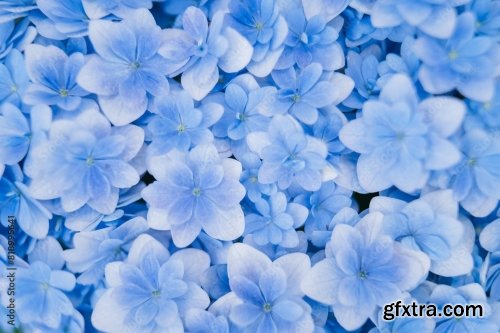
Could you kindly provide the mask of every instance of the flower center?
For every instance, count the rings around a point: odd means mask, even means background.
[[[362,270],[358,273],[359,278],[362,279],[366,279],[368,277],[368,273],[366,271]]]
[[[263,306],[263,311],[267,313],[271,312],[272,310],[272,305],[268,303],[265,303]]]
[[[154,298],[159,298],[157,297],[161,296],[161,291],[159,290],[154,290],[156,291],[152,291],[152,293],[151,293]]]
[[[477,163],[476,159],[472,158],[470,158],[467,163],[471,166],[477,165],[475,164]]]
[[[139,62],[135,61],[131,63],[129,64],[131,65],[129,65],[132,70],[138,70],[141,66],[141,64]]]
[[[202,41],[198,44],[197,50],[196,48],[195,53],[195,55],[199,57],[203,57],[208,53],[208,49],[206,43]]]
[[[200,188],[197,187],[192,190],[192,194],[197,197],[199,197],[200,196],[202,192]]]
[[[396,138],[400,141],[403,141],[401,140],[405,139],[406,135],[404,132],[400,132],[396,134]]]
[[[256,183],[258,180],[257,176],[252,176],[249,178],[252,183]]]
[[[263,28],[263,24],[260,22],[256,22],[255,24],[255,28],[259,31],[261,31]]]
[[[16,85],[12,85],[11,88],[11,92],[16,92],[18,88]]]
[[[185,125],[181,123],[177,128],[177,129],[179,133],[183,133],[186,129]]]
[[[303,32],[300,37],[301,42],[305,44],[308,44],[309,43],[309,39],[306,33],[304,32]]]
[[[243,121],[245,120],[245,114],[240,112],[238,112],[236,116],[238,120]]]
[[[491,102],[485,102],[483,105],[483,107],[484,109],[489,111],[492,107]]]
[[[458,58],[459,55],[457,51],[453,50],[449,52],[448,55],[448,56],[450,60],[454,60]]]
[[[68,95],[68,90],[63,88],[61,89],[60,89],[59,93],[61,97],[67,97]]]
[[[93,165],[94,163],[94,159],[92,155],[89,155],[86,160],[87,167],[88,165],[89,167]]]
[[[48,290],[49,288],[49,284],[45,282],[43,283],[42,284],[42,289],[44,290]]]
[[[296,94],[292,96],[293,103],[294,101],[295,103],[299,101],[300,101],[301,97],[299,94]]]

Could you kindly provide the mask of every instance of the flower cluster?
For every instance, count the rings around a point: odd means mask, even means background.
[[[1,0],[0,5],[0,270],[1,332],[268,333],[385,332],[500,332],[500,0]],[[383,319],[384,305],[398,301],[426,304],[482,304],[482,317]],[[8,269],[16,267],[15,321],[6,321],[10,299]]]

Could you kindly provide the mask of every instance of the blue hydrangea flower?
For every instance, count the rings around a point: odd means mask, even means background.
[[[245,332],[289,332],[296,328],[305,333],[312,333],[314,328],[310,307],[304,299],[300,286],[310,268],[310,260],[305,254],[293,253],[283,256],[272,262],[267,256],[246,244],[235,244],[229,249],[228,260],[228,275],[232,292],[217,301],[230,307],[229,319],[239,329]]]
[[[258,172],[262,164],[261,159],[255,154],[251,152],[248,152],[241,157],[240,162],[242,163],[243,171],[241,176],[240,181],[244,186],[246,190],[247,197],[253,202],[255,202],[261,199],[263,195],[270,195],[277,190],[275,184],[263,184],[258,181]]]
[[[37,34],[36,28],[29,26],[29,19],[24,19],[17,23],[17,24],[13,21],[5,22],[7,23],[0,24],[0,59],[5,58],[10,52],[14,48],[18,49],[19,51],[23,51],[26,45],[30,44],[35,38]]]
[[[41,105],[34,107],[30,110],[28,121],[27,115],[23,114],[17,107],[9,103],[0,104],[0,177],[3,172],[5,165],[14,165],[22,161],[27,154],[33,144],[44,138],[50,126],[52,118],[52,113],[49,107]],[[24,162],[25,166],[30,162]]]
[[[62,119],[52,122],[48,138],[37,144],[30,155],[30,168],[24,170],[31,179],[30,192],[34,198],[43,200],[60,199],[63,211],[72,212],[87,204],[99,212],[109,214],[115,210],[118,201],[119,189],[131,187],[139,182],[139,175],[137,170],[131,165],[131,161],[138,153],[144,142],[144,133],[142,129],[134,125],[130,125],[119,127],[111,127],[108,121],[99,111],[95,103],[89,101],[83,108],[82,112],[72,119]]]
[[[499,47],[493,40],[486,36],[475,36],[475,19],[472,13],[468,12],[459,16],[456,28],[448,40],[442,41],[423,36],[417,39],[414,45],[414,52],[423,63],[419,70],[419,78],[425,90],[433,94],[440,94],[448,92],[456,88],[461,94],[471,99],[486,102],[493,97],[495,86],[495,70],[500,64],[498,59]]]
[[[500,272],[500,252],[496,251],[488,254],[485,259],[481,272],[481,281],[483,285],[484,290],[489,293],[489,298],[493,301],[498,302],[500,299],[500,278],[499,280]],[[481,236],[484,234],[482,232]],[[498,222],[495,223],[498,224]]]
[[[269,98],[271,94],[275,92],[275,87],[264,87],[260,88],[254,78],[247,74],[245,74],[232,80],[227,86],[224,93],[224,114],[221,119],[214,127],[213,131],[216,136],[221,137],[227,137],[232,140],[242,140],[250,133],[254,131],[262,131],[266,130],[270,120],[267,116],[263,115],[263,110],[266,104],[266,98]]]
[[[178,247],[185,247],[192,243],[202,229],[211,237],[221,240],[233,240],[242,235],[244,227],[244,218],[240,203],[245,194],[245,190],[239,181],[241,170],[241,164],[236,160],[220,158],[214,145],[207,144],[197,146],[188,153],[182,153],[177,150],[172,150],[169,154],[150,158],[148,170],[158,180],[143,190],[143,197],[150,206],[148,213],[148,223],[151,228],[161,230],[170,230],[174,243]]]
[[[324,182],[319,190],[314,192],[306,192],[295,197],[294,202],[301,204],[309,209],[309,215],[305,223],[305,230],[312,241],[315,237],[314,234],[319,231],[326,230],[328,226],[336,214],[342,209],[350,206],[352,201],[350,197],[352,192],[336,185],[332,180],[328,182]]]
[[[131,14],[135,10],[142,8],[151,9],[153,6],[153,0],[82,0],[82,3],[87,12],[94,18],[97,14],[101,17],[105,17],[111,14],[123,18]]]
[[[20,107],[22,98],[29,82],[29,78],[26,70],[23,55],[16,49],[10,51],[9,55],[5,58],[5,62],[0,64],[0,104],[6,103],[8,102],[13,104],[18,107]]]
[[[188,332],[193,333],[229,333],[229,326],[227,318],[221,315],[217,316],[210,312],[197,309],[194,309],[187,312],[185,320],[185,325]]]
[[[474,12],[476,19],[476,24],[475,24],[477,33],[487,35],[493,38],[498,42],[499,40],[500,25],[498,24],[498,20],[500,17],[500,5],[498,1],[492,0],[473,0],[470,4],[470,9]]]
[[[0,24],[18,19],[29,15],[29,13],[37,8],[36,0],[5,0],[0,3]]]
[[[93,20],[89,26],[89,37],[97,54],[90,57],[81,70],[77,78],[78,84],[86,90],[98,94],[100,107],[113,124],[119,126],[127,124],[139,118],[147,108],[149,96],[160,96],[168,93],[169,85],[166,77],[168,62],[158,52],[163,42],[162,31],[156,24],[152,14],[146,10],[138,10],[120,22],[112,22],[104,20]]]
[[[342,74],[337,74],[330,80],[322,79],[323,69],[321,65],[317,63],[312,63],[297,73],[294,68],[277,72],[273,72],[273,78],[279,88],[277,95],[277,103],[272,103],[272,114],[288,112],[306,125],[313,125],[318,119],[318,109],[339,103],[349,95],[354,85],[353,81],[348,77]]]
[[[42,239],[47,236],[49,229],[49,221],[53,216],[39,201],[34,199],[30,194],[27,186],[24,182],[23,174],[20,168],[16,164],[6,170],[2,178],[0,178],[0,216],[4,225],[8,220],[8,216],[15,216],[20,229],[32,238]]]
[[[447,139],[460,128],[465,112],[465,105],[457,99],[449,97],[436,97],[428,98],[419,103],[414,86],[406,75],[396,74],[385,85],[378,100],[367,101],[363,107],[363,116],[346,124],[340,133],[341,141],[349,148],[361,154],[357,163],[357,175],[362,188],[369,192],[375,192],[386,189],[393,185],[406,192],[410,193],[423,187],[430,175],[430,170],[443,170],[453,166],[460,161],[461,155],[458,149]]]
[[[30,18],[36,26],[39,33],[45,37],[57,40],[63,40],[69,37],[73,38],[86,36],[88,34],[89,22],[92,20],[99,19],[107,15],[97,6],[93,6],[92,1],[80,0],[67,0],[63,2],[47,0],[36,0],[39,11],[33,13]]]
[[[271,73],[282,53],[284,48],[284,42],[288,33],[288,27],[286,21],[280,13],[276,0],[249,0],[241,1],[233,0],[229,2],[229,14],[226,18],[229,25],[235,29],[248,40],[254,49],[251,62],[246,66],[249,72],[258,77],[265,77]]]
[[[27,323],[23,325],[23,329],[27,331],[39,332],[50,333],[58,333],[62,332],[73,333],[85,333],[85,321],[82,315],[79,311],[75,309],[70,315],[61,317],[61,322],[59,326],[55,328],[47,326],[44,322],[35,322]]]
[[[324,169],[328,168],[326,160],[327,152],[326,145],[315,138],[306,135],[299,123],[289,116],[276,115],[273,119],[270,124],[267,132],[253,132],[247,138],[247,142],[250,148],[259,155],[263,161],[258,174],[258,181],[264,184],[271,184],[276,183],[280,189],[287,189],[294,182],[306,190],[313,191],[320,189],[324,174]]]
[[[306,18],[302,5],[298,6],[283,13],[287,22],[289,28],[289,32],[285,42],[285,48],[275,67],[276,70],[288,69],[296,64],[301,68],[305,68],[312,63],[318,63],[327,71],[333,71],[342,68],[345,63],[344,54],[341,46],[337,41],[339,34],[334,27],[327,25],[328,21],[324,15],[316,15],[310,18]]]
[[[68,249],[63,252],[63,257],[69,270],[76,273],[81,273],[77,279],[77,283],[85,285],[93,284],[97,285],[104,276],[105,267],[109,262],[116,261],[120,261],[126,259],[128,251],[133,241],[142,233],[148,230],[146,220],[142,217],[138,216],[124,223],[117,227],[109,227],[93,231],[83,231],[76,234],[73,239],[74,248]]]
[[[148,235],[141,235],[133,243],[126,261],[119,261],[108,264],[106,268],[106,281],[109,287],[98,299],[92,314],[92,324],[98,329],[104,332],[160,332],[170,330],[177,332],[183,332],[183,323],[181,318],[185,317],[187,311],[193,309],[206,309],[210,302],[207,294],[199,285],[199,276],[208,268],[210,263],[208,255],[202,251],[194,249],[181,250],[171,255],[158,241]]]
[[[212,20],[209,28],[206,15],[199,9],[195,7],[190,7],[183,13],[183,30],[177,29],[166,29],[164,37],[166,41],[160,50],[160,54],[164,56],[169,62],[168,71],[171,77],[182,73],[181,82],[184,89],[189,92],[195,100],[201,100],[214,88],[219,78],[219,68],[225,72],[230,73],[237,72],[244,68],[251,60],[253,49],[249,42],[234,29],[223,24],[223,17],[220,12]]]
[[[415,40],[410,37],[406,37],[401,44],[400,54],[390,53],[386,55],[386,59],[379,63],[378,70],[380,77],[376,83],[380,86],[384,86],[387,81],[396,73],[403,73],[410,77],[415,83],[418,78],[418,70],[420,66],[420,63],[413,50]]]
[[[136,202],[142,199],[141,192],[146,186],[143,182],[139,182],[139,183],[130,188],[120,190],[118,202],[115,210],[110,214],[104,214],[97,211],[86,205],[73,212],[67,213],[64,223],[65,227],[73,231],[91,231],[97,229],[103,225],[108,226],[116,226],[137,215],[142,216],[147,210],[146,204]]]
[[[500,235],[500,219],[495,219],[497,220],[492,221],[484,227],[480,234],[479,240],[482,247],[490,252],[496,252],[500,251],[500,246],[498,242]]]
[[[185,90],[180,92],[156,99],[152,110],[157,116],[153,117],[148,124],[148,128],[153,135],[152,142],[149,146],[149,151],[154,155],[161,155],[167,153],[174,148],[181,151],[188,151],[192,146],[213,141],[213,134],[208,128],[220,119],[224,111],[221,105],[214,103],[205,103],[196,108],[189,94]]]
[[[354,330],[360,328],[377,307],[398,299],[402,296],[402,292],[413,290],[427,275],[430,264],[429,259],[422,253],[404,248],[382,233],[382,226],[383,214],[375,212],[367,215],[353,227],[345,224],[338,225],[333,229],[332,238],[325,251],[326,258],[318,262],[307,275],[302,284],[302,288],[307,296],[326,304],[333,306],[333,311],[338,322],[347,330]]]
[[[433,37],[444,39],[450,37],[457,23],[457,13],[454,7],[470,2],[470,0],[459,0],[450,2],[445,0],[427,1],[429,0],[405,0],[401,1],[385,0],[377,0],[373,5],[371,13],[371,19],[374,26],[380,28],[395,27],[405,23],[418,27],[423,32]]]
[[[291,202],[287,202],[287,198],[283,192],[277,192],[270,196],[268,200],[261,200],[256,202],[255,207],[258,214],[250,213],[245,216],[245,234],[252,234],[254,242],[259,245],[265,245],[269,243],[276,245],[280,245],[286,248],[292,248],[298,246],[299,240],[296,229],[303,225],[308,215],[308,211],[306,207],[296,203]]]
[[[491,333],[498,331],[499,327],[497,320],[494,317],[493,311],[487,301],[486,295],[482,287],[476,283],[472,283],[455,288],[445,285],[438,285],[433,289],[428,301],[436,305],[441,309],[446,304],[460,304],[464,306],[468,304],[478,304],[482,306],[483,310],[483,317],[467,317],[453,318],[442,317],[436,319],[436,327],[435,332],[441,332],[445,333],[458,332],[477,331]]]
[[[5,103],[0,106],[0,164],[14,165],[15,164],[22,160],[28,151],[31,137],[31,130],[28,121],[21,111],[15,106],[9,103]]]
[[[40,242],[30,256],[30,266],[26,268],[18,268],[16,279],[16,308],[19,319],[22,323],[37,324],[45,325],[50,328],[55,329],[59,327],[63,316],[73,315],[74,307],[66,293],[72,291],[75,286],[75,277],[70,273],[60,269],[64,266],[64,261],[61,257],[62,248],[56,240],[52,238],[47,238]]]
[[[429,193],[422,196],[418,199],[407,203],[401,200],[380,196],[373,199],[370,203],[370,212],[378,211],[384,214],[383,227],[384,232],[411,249],[424,252],[431,261],[431,272],[444,276],[456,276],[470,273],[473,267],[473,260],[470,253],[471,249],[465,246],[465,237],[469,230],[458,219],[458,204],[454,199],[451,189]]]
[[[326,143],[328,151],[328,160],[332,162],[339,157],[339,155],[345,152],[348,152],[347,148],[341,143],[339,136],[340,131],[347,122],[346,116],[337,108],[333,106],[323,109],[319,116],[318,121],[312,126],[312,135]]]
[[[462,136],[461,141],[461,150],[463,155],[462,159],[457,167],[450,170],[451,178],[450,187],[453,191],[456,199],[459,200],[462,207],[474,216],[480,217],[484,217],[491,213],[496,207],[500,198],[498,191],[498,187],[500,180],[500,174],[498,170],[498,166],[500,162],[499,137],[489,132],[479,129],[473,129]]]
[[[500,125],[500,82],[497,82],[495,86],[495,91],[494,95],[492,99],[486,102],[480,102],[469,100],[468,103],[471,113],[475,116],[477,120],[481,125],[493,130]]]
[[[84,56],[80,53],[74,53],[68,56],[59,48],[52,46],[45,47],[37,44],[32,44],[25,49],[27,71],[32,82],[28,87],[23,99],[24,102],[31,105],[43,104],[48,105],[56,105],[66,110],[74,110],[81,104],[81,97],[90,94],[76,84],[76,78],[80,70],[84,64]]]
[[[355,7],[356,0],[351,1],[350,7],[353,8],[348,8],[341,14],[345,21],[344,23],[344,27],[346,38],[346,46],[350,47],[354,47],[366,43],[370,39],[373,34],[381,31],[382,29],[375,29],[371,23],[371,17],[368,15],[364,15],[364,13],[360,11],[353,9],[357,7]]]
[[[362,107],[364,101],[378,95],[380,88],[377,84],[377,80],[379,76],[378,70],[379,62],[375,54],[370,52],[366,52],[359,54],[353,51],[349,51],[347,55],[347,65],[345,71],[346,75],[353,79],[355,83],[355,88],[347,100],[342,103],[349,107],[358,109]]]

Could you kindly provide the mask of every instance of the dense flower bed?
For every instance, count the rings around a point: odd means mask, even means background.
[[[491,0],[141,0],[1,0],[0,9],[0,188],[2,303],[0,332],[52,332],[267,333],[372,332],[500,332],[500,46],[500,1]],[[483,317],[457,318],[397,318],[389,322],[382,317],[383,306],[397,300],[422,303],[482,304]],[[15,328],[7,321],[10,302],[8,268],[15,267]]]

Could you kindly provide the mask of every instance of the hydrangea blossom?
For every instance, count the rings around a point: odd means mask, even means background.
[[[205,309],[209,304],[209,297],[201,288],[198,281],[200,273],[209,267],[209,257],[203,251],[192,249],[182,250],[171,255],[160,243],[150,236],[143,235],[136,238],[125,262],[118,261],[106,266],[106,280],[110,288],[98,299],[92,314],[92,322],[95,327],[104,332],[117,332],[132,331],[155,332],[169,330],[180,332],[184,329],[181,319],[189,309]]]
[[[0,111],[0,138],[2,139],[2,143],[0,146],[0,164],[5,164],[12,165],[17,163],[23,159],[29,149],[31,132],[28,121],[19,109],[10,103],[1,104]]]
[[[451,190],[433,192],[423,195],[419,198],[408,203],[401,200],[381,196],[373,199],[370,205],[370,212],[378,211],[384,214],[383,227],[384,232],[410,249],[424,252],[431,261],[431,271],[442,276],[455,276],[467,274],[473,269],[473,260],[469,250],[465,245],[466,235],[469,231],[463,223],[458,220],[458,203],[453,199],[453,195]]]
[[[52,329],[57,329],[61,323],[62,317],[72,315],[74,310],[73,305],[65,292],[71,291],[75,286],[75,277],[70,273],[61,269],[64,263],[61,257],[62,249],[58,242],[51,238],[47,238],[39,247],[42,251],[34,252],[29,267],[19,269],[16,281],[16,303],[21,322],[41,323]]]
[[[267,105],[266,102],[276,90],[272,87],[264,87],[260,88],[254,78],[248,75],[242,75],[232,80],[227,86],[224,95],[224,101],[225,111],[220,121],[214,126],[213,131],[216,136],[221,137],[227,137],[232,140],[238,141],[246,138],[249,133],[256,131],[261,131],[266,130],[270,120],[266,115],[265,109]]]
[[[465,114],[465,106],[461,101],[448,97],[433,97],[426,99],[419,103],[414,86],[406,75],[399,74],[393,76],[382,89],[379,100],[369,101],[363,105],[363,116],[346,124],[340,133],[341,140],[349,148],[361,154],[357,163],[357,173],[361,185],[367,192],[374,192],[386,189],[393,185],[406,192],[410,193],[423,187],[428,179],[431,170],[442,170],[456,165],[460,160],[461,155],[457,147],[449,141],[448,137],[457,131]]]
[[[152,142],[148,147],[152,155],[161,155],[167,153],[174,148],[182,151],[186,151],[194,145],[212,141],[213,137],[212,133],[208,128],[220,119],[223,113],[223,109],[221,105],[214,103],[206,103],[195,109],[193,101],[187,92],[183,91],[178,93],[156,99],[153,113],[158,114],[148,124],[148,128],[153,135]]]
[[[58,40],[62,40],[68,37],[76,38],[88,35],[89,23],[91,19],[99,19],[106,15],[99,6],[96,6],[92,0],[69,0],[64,2],[45,0],[37,0],[38,11],[35,11],[30,17],[36,26],[40,34],[48,38]]]
[[[308,212],[306,207],[296,203],[288,203],[285,194],[281,192],[277,192],[270,196],[268,200],[261,200],[256,203],[256,209],[258,214],[247,214],[246,219],[245,234],[252,234],[253,241],[259,245],[265,245],[269,243],[285,247],[292,248],[298,246],[299,240],[297,233],[295,229],[299,228],[305,221],[308,215]]]
[[[29,82],[29,78],[25,67],[23,55],[17,50],[12,50],[5,60],[5,63],[0,63],[0,103],[4,103],[9,102],[19,107],[21,103],[21,98],[24,94]]]
[[[486,36],[474,36],[475,22],[473,13],[465,13],[459,16],[453,35],[446,41],[440,41],[427,37],[421,37],[415,42],[414,51],[417,56],[423,63],[419,70],[419,78],[422,84],[427,91],[434,94],[441,94],[456,89],[466,97],[483,102],[490,100],[493,96],[495,84],[495,71],[499,64],[498,56],[500,47],[492,40]]]
[[[23,19],[17,24],[14,23],[14,21],[9,21],[0,25],[0,59],[2,59],[8,55],[11,50],[16,49],[21,51],[35,39],[37,32],[35,28],[29,25],[29,19]]]
[[[277,95],[277,102],[272,105],[271,112],[275,114],[282,114],[287,111],[297,119],[305,124],[310,125],[314,124],[318,119],[318,109],[339,103],[347,97],[352,90],[353,84],[352,80],[344,75],[336,73],[334,77],[330,80],[326,80],[322,79],[323,69],[321,65],[317,63],[313,63],[304,68],[298,73],[292,68],[286,70],[273,73],[273,78],[279,88]]]
[[[152,14],[146,10],[138,10],[120,22],[112,22],[104,20],[96,20],[91,22],[89,28],[89,37],[97,54],[91,55],[79,73],[77,79],[78,84],[88,91],[97,94],[99,98],[99,103],[104,113],[114,125],[126,125],[140,117],[147,109],[149,96],[159,96],[168,93],[169,85],[166,76],[169,63],[158,53],[163,43],[162,31],[156,24]]]
[[[496,187],[500,180],[500,175],[498,172],[498,162],[500,158],[500,138],[493,134],[480,129],[475,129],[465,133],[461,139],[461,149],[463,156],[458,166],[450,171],[452,176],[450,186],[453,190],[456,199],[460,201],[463,208],[470,212],[474,216],[483,217],[488,215],[495,209],[500,198]]]
[[[334,228],[331,241],[326,248],[326,258],[317,263],[311,270],[302,283],[302,288],[307,296],[324,303],[332,306],[335,316],[341,325],[348,330],[355,330],[362,326],[375,309],[399,298],[404,291],[412,290],[425,278],[429,270],[430,262],[426,256],[417,251],[406,249],[382,233],[382,213],[374,212],[367,215],[357,223],[355,227],[343,224],[338,225]]]
[[[145,219],[141,217],[136,217],[117,227],[109,227],[93,231],[83,231],[75,235],[73,240],[74,248],[63,251],[63,257],[66,261],[68,269],[76,273],[82,273],[77,277],[77,282],[83,285],[98,284],[104,276],[105,267],[108,263],[125,259],[132,243],[138,235],[148,230],[147,224]]]
[[[137,155],[143,144],[144,133],[142,129],[134,125],[128,125],[120,127],[112,127],[104,116],[98,110],[94,102],[89,102],[85,109],[72,120],[62,119],[52,123],[48,137],[34,147],[31,162],[32,168],[25,170],[32,179],[29,190],[34,198],[44,200],[59,199],[63,210],[67,212],[72,212],[87,204],[94,209],[100,212],[109,214],[113,212],[117,205],[120,188],[128,188],[138,183],[139,179],[138,171],[129,162]]]
[[[301,69],[313,63],[318,63],[322,66],[324,70],[331,71],[344,67],[345,62],[343,50],[337,41],[339,35],[337,30],[334,27],[327,25],[328,22],[324,15],[315,15],[307,19],[303,7],[300,2],[298,7],[290,8],[284,13],[289,29],[288,35],[285,41],[285,48],[274,69],[280,70],[287,69],[297,64]]]
[[[412,0],[395,1],[389,0],[378,0],[374,2],[371,14],[371,19],[374,26],[378,28],[393,27],[406,23],[417,27],[422,31],[431,36],[443,39],[450,37],[457,23],[457,13],[454,7],[470,2],[470,0],[460,0],[449,2],[442,0],[433,1],[421,0],[414,1]]]
[[[102,332],[189,333],[452,332],[498,332],[500,327],[500,82],[500,4],[494,0],[0,0],[0,304],[0,332],[67,333]],[[411,306],[455,304],[481,306],[483,315],[410,317],[400,306],[399,316],[387,321],[387,303],[398,301]],[[15,296],[9,274],[16,268]]]
[[[279,11],[276,1],[258,0],[249,0],[241,1],[233,0],[229,2],[229,9],[230,15],[227,16],[228,24],[235,29],[251,43],[254,49],[251,61],[247,66],[248,71],[258,77],[264,77],[270,74],[284,50],[284,43],[288,33],[288,27],[286,21]]]
[[[233,240],[242,235],[244,227],[244,218],[240,203],[245,194],[245,189],[239,182],[241,171],[241,164],[237,161],[230,159],[221,159],[214,145],[198,145],[188,153],[184,153],[174,150],[168,154],[151,158],[149,170],[158,180],[143,190],[143,197],[150,206],[148,213],[148,223],[151,228],[161,230],[170,230],[175,245],[179,247],[186,247],[194,241],[202,229],[210,236],[222,240]]]
[[[234,29],[223,25],[223,15],[216,15],[211,22],[209,27],[205,14],[200,10],[194,7],[190,7],[183,13],[183,30],[177,29],[166,29],[166,43],[161,47],[160,53],[169,61],[168,72],[172,77],[182,73],[181,83],[184,89],[189,92],[196,101],[205,97],[215,86],[219,78],[219,68],[225,72],[230,73],[238,72],[246,66],[251,60],[253,49],[249,42]]]
[[[264,254],[245,244],[234,244],[228,254],[228,275],[232,292],[226,295],[218,301],[230,307],[229,319],[244,332],[288,332],[297,327],[304,333],[313,332],[314,327],[311,315],[311,308],[303,298],[304,294],[299,287],[310,268],[309,258],[305,254],[295,253],[286,255],[272,262]]]
[[[4,0],[0,5],[0,24],[3,23],[12,21],[16,19],[21,18],[27,15],[31,11],[35,10],[37,8],[35,0],[24,0],[20,1],[16,0]]]
[[[253,132],[247,138],[247,142],[251,149],[254,151],[262,158],[263,162],[259,170],[258,177],[259,182],[266,184],[276,183],[280,189],[287,189],[294,181],[304,189],[312,191],[319,189],[324,177],[327,173],[328,164],[325,160],[327,153],[325,144],[313,137],[305,135],[302,128],[294,119],[289,116],[276,115],[273,119],[270,124],[267,132]]]
[[[351,50],[347,55],[347,65],[345,71],[348,76],[354,80],[355,84],[355,89],[351,95],[343,104],[349,107],[356,108],[361,108],[364,101],[379,93],[380,89],[377,84],[377,79],[379,76],[378,69],[379,63],[376,55],[369,52],[364,53],[366,54],[359,54]]]
[[[45,47],[34,44],[27,47],[25,51],[26,57],[26,65],[29,76],[33,83],[28,88],[24,96],[24,102],[33,105],[39,104],[56,105],[66,110],[74,110],[81,104],[81,97],[88,95],[88,92],[84,90],[76,84],[76,78],[80,70],[84,64],[84,58],[83,54],[77,52],[72,54],[68,57],[61,49],[53,46],[49,46]]]
[[[13,216],[17,217],[17,222],[22,231],[32,238],[42,239],[47,236],[49,229],[49,221],[52,217],[52,213],[37,200],[30,195],[29,190],[24,181],[21,169],[16,165],[8,168],[0,180],[0,216],[2,219],[2,223],[5,227],[9,216]]]

